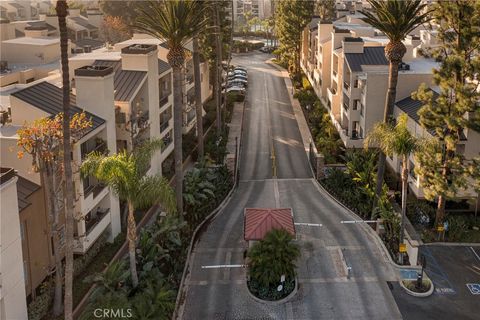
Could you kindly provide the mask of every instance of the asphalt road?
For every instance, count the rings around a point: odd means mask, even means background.
[[[458,246],[428,245],[430,246],[422,246],[420,252],[426,256],[427,262],[426,272],[433,282],[435,287],[435,292],[430,297],[421,299],[412,297],[407,294],[396,283],[392,292],[402,314],[405,320],[464,319],[478,319],[480,296],[480,247]],[[474,285],[476,289],[469,290],[467,284]]]
[[[283,79],[275,68],[264,62],[269,56],[259,53],[236,56],[234,63],[247,67],[249,80],[240,168],[240,183],[229,203],[202,235],[193,252],[193,263],[188,281],[183,319],[192,320],[239,319],[401,319],[400,313],[386,282],[395,280],[395,274],[374,242],[358,225],[340,224],[340,220],[351,220],[351,216],[319,188],[313,181],[297,124]],[[245,268],[205,269],[201,266],[225,264],[243,264],[247,244],[243,239],[243,211],[245,207],[289,207],[293,209],[295,222],[318,223],[321,227],[297,226],[297,240],[302,249],[302,255],[298,265],[299,291],[289,302],[278,305],[258,303],[249,296],[246,285],[246,272]],[[341,255],[352,269],[350,280],[346,278],[345,265],[341,260]]]

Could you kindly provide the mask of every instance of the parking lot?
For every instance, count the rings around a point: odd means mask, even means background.
[[[427,298],[418,298],[410,296],[403,291],[398,284],[392,284],[392,293],[404,319],[478,319],[479,315],[480,291],[480,246],[473,247],[467,246],[422,246],[420,252],[425,255],[427,262],[426,272],[434,283],[435,289],[433,295]]]

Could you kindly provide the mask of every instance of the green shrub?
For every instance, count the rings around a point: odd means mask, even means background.
[[[46,317],[46,316],[49,311],[53,298],[53,286],[51,280],[47,280],[40,285],[40,294],[36,296],[35,300],[28,304],[28,320],[40,320]]]
[[[313,90],[312,86],[311,86],[310,82],[307,77],[308,76],[302,75],[302,86],[304,90]]]
[[[300,250],[297,244],[293,242],[293,237],[286,230],[280,229],[273,229],[265,235],[263,239],[255,243],[249,250],[247,255],[250,261],[249,266],[249,274],[252,280],[256,282],[261,286],[266,288],[279,285],[281,276],[284,275],[290,279],[294,278],[296,273],[295,268],[295,261],[300,257]]]
[[[446,233],[446,237],[447,236],[449,241],[455,242],[457,241],[461,241],[465,235],[465,234],[468,229],[468,225],[464,217],[462,216],[449,216],[447,217],[448,225],[448,229]]]
[[[95,242],[84,255],[78,257],[74,259],[73,266],[74,271],[73,276],[76,277],[84,271],[85,269],[101,251],[105,245],[108,237],[107,231],[105,231]]]

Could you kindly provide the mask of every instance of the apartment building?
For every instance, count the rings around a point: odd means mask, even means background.
[[[185,49],[188,53],[185,63],[185,78],[183,90],[183,95],[185,104],[183,112],[182,131],[185,134],[189,133],[193,129],[195,128],[196,122],[195,101],[194,80],[193,67],[192,44],[188,43],[185,47]],[[157,39],[145,34],[134,34],[132,39],[115,44],[114,51],[117,52],[122,50],[123,48],[134,45],[152,45],[158,47],[158,59],[165,63],[167,62],[168,47],[165,42]],[[206,102],[212,95],[212,86],[210,85],[209,70],[208,62],[201,58],[200,69],[201,90],[202,102]]]
[[[153,156],[151,167],[151,173],[161,173],[163,162],[173,150],[173,104],[172,85],[173,79],[172,70],[168,63],[158,57],[158,46],[154,44],[132,44],[122,48],[118,51],[99,50],[91,53],[75,55],[70,60],[70,68],[73,70],[78,68],[91,66],[95,68],[108,67],[114,70],[114,105],[117,151],[124,149],[131,150],[143,141],[150,138],[163,139],[164,145],[161,151]],[[74,85],[76,90],[81,90],[76,77]]]
[[[317,22],[317,27],[310,25],[304,30],[303,35],[301,65],[316,93],[327,108],[344,144],[348,148],[363,148],[363,140],[375,123],[382,120],[388,81],[388,62],[385,57],[384,47],[389,41],[372,27],[358,23],[356,15],[351,15],[333,23],[327,23]],[[407,52],[400,67],[397,91],[397,101],[406,98],[422,83],[430,84],[433,77],[432,69],[438,65],[433,60],[422,57],[418,54],[418,48],[422,43],[420,37],[413,35],[406,38],[405,43]],[[305,46],[312,47],[306,50]]]
[[[74,165],[75,207],[75,212],[78,219],[75,225],[75,235],[74,252],[78,254],[85,253],[101,234],[108,230],[110,241],[120,232],[120,213],[118,200],[110,189],[92,177],[81,179],[78,168],[85,156],[92,151],[112,152],[116,150],[113,97],[113,70],[110,70],[110,74],[96,74],[83,76],[81,69],[76,80],[77,85],[85,82],[97,84],[94,91],[91,87],[86,90],[78,90],[76,95],[71,97],[72,114],[86,110],[88,117],[92,119],[93,126],[82,138],[73,145],[72,156]],[[11,94],[10,99],[11,122],[1,129],[2,162],[18,170],[19,175],[37,184],[42,186],[39,174],[31,171],[31,160],[28,156],[21,160],[16,158],[16,142],[17,138],[16,131],[26,122],[31,122],[37,119],[54,115],[62,111],[62,89],[46,81],[41,81]],[[112,88],[110,95],[108,90],[111,84]],[[76,107],[81,104],[82,108]]]
[[[19,216],[19,204],[17,198],[17,177],[13,169],[9,168],[0,168],[0,198],[2,207],[0,213],[0,313],[0,319],[27,319],[27,312],[25,286],[24,269],[22,250],[21,232]]]
[[[418,112],[423,105],[421,101],[415,100],[410,97],[407,97],[396,102],[394,110],[395,118],[404,113],[408,115],[408,120],[407,125],[410,132],[420,138],[431,138],[435,136],[435,132],[424,129],[420,124]],[[463,155],[467,160],[480,156],[480,133],[471,128],[465,128],[463,132],[463,136],[460,142],[457,146],[457,152]],[[425,198],[422,187],[422,179],[415,174],[415,159],[411,154],[408,160],[409,174],[408,178],[410,191],[418,198],[422,199]],[[460,190],[456,196],[457,199],[477,199],[479,202],[479,194],[470,186],[465,190]],[[387,157],[387,162],[392,169],[397,173],[401,173],[402,160],[394,155],[391,157]],[[472,202],[472,210],[474,205]],[[436,91],[433,91],[435,96]]]

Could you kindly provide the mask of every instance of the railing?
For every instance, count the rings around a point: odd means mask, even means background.
[[[165,95],[167,96],[160,98],[159,102],[159,106],[160,108],[167,104],[169,99],[169,95]]]
[[[90,153],[94,152],[98,152],[102,154],[104,154],[107,150],[107,145],[105,141],[103,140],[101,140],[101,142],[96,144],[96,145],[93,149],[82,152],[81,157],[82,160],[86,158]]]
[[[359,139],[360,137],[357,130],[352,130],[352,132],[351,139],[354,140]]]
[[[110,208],[108,208],[101,210],[97,210],[97,216],[88,220],[89,221],[85,221],[85,224],[86,236],[88,236],[98,223],[110,212]]]
[[[344,102],[343,105],[345,111],[348,111],[349,110],[349,106],[347,102]]]
[[[106,185],[102,183],[98,183],[94,185],[90,185],[86,188],[84,188],[84,198],[88,197],[91,194],[89,193],[93,193],[93,198],[97,198],[96,197],[106,186]]]
[[[350,84],[346,82],[344,82],[344,87],[348,92],[350,88]]]
[[[167,118],[169,119],[163,121],[160,125],[160,131],[161,133],[165,131],[169,126],[169,122],[172,117]]]
[[[171,133],[170,135],[167,136],[162,139],[163,143],[162,148],[161,146],[161,150],[162,152],[169,147],[173,140],[172,137]]]
[[[194,79],[194,75],[192,74],[187,74],[186,76],[186,80],[187,84],[189,84],[193,83]]]
[[[131,120],[137,125],[139,129],[146,129],[149,125],[149,112],[148,110],[146,111],[142,111],[140,115],[136,116],[132,115]]]

